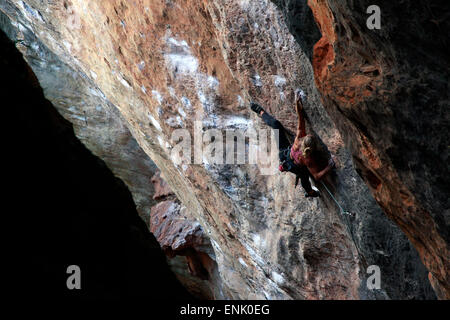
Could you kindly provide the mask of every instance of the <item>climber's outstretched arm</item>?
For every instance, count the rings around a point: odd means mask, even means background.
[[[295,99],[296,105],[296,109],[298,117],[298,125],[297,129],[296,138],[297,139],[303,138],[306,134],[305,120],[303,114],[303,105],[302,103],[300,94],[296,93]]]

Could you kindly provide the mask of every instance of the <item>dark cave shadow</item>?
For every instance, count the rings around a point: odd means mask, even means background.
[[[3,183],[9,189],[3,206],[17,221],[5,227],[13,231],[9,246],[14,255],[9,259],[5,259],[6,263],[14,272],[8,276],[15,280],[14,290],[19,295],[9,294],[12,298],[52,301],[61,299],[80,300],[158,300],[165,299],[176,300],[193,299],[181,285],[170,270],[158,243],[138,214],[130,192],[122,181],[116,178],[102,160],[93,155],[76,137],[71,123],[64,119],[44,96],[36,77],[12,42],[0,31],[0,67],[3,73],[2,98],[8,135],[3,137],[11,146],[4,147],[3,157],[9,162],[8,173]],[[78,265],[81,270],[81,290],[67,290],[67,267],[71,265]]]
[[[285,22],[290,32],[294,37],[296,41],[300,46],[310,61],[312,61],[313,49],[314,45],[318,42],[321,37],[320,31],[315,21],[314,17],[310,8],[307,4],[307,0],[271,0],[280,10],[284,16]]]

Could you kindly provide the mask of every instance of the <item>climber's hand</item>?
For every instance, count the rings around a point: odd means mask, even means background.
[[[296,104],[300,104],[303,105],[304,100],[306,97],[306,96],[302,89],[298,88],[295,91],[295,98]]]
[[[296,105],[296,111],[299,116],[302,115],[303,111],[303,107],[302,100],[300,94],[296,91],[295,97]]]
[[[300,92],[301,91],[296,90],[295,93],[295,101],[297,105],[301,105],[302,107],[302,98]]]
[[[330,157],[330,159],[328,163],[328,166],[331,168],[336,166],[335,162],[333,158],[334,157]]]

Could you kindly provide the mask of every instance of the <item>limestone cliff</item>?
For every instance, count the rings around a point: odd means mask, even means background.
[[[217,265],[220,282],[220,297],[236,299],[337,299],[434,298],[427,276],[427,267],[436,293],[442,298],[448,298],[448,183],[444,180],[448,153],[440,129],[446,118],[445,108],[448,104],[448,65],[438,65],[446,59],[438,51],[439,43],[412,52],[402,47],[422,37],[425,32],[440,32],[426,27],[413,37],[407,30],[422,4],[418,0],[411,18],[396,18],[397,6],[387,5],[382,10],[384,19],[392,18],[393,23],[378,32],[365,28],[366,4],[347,1],[314,1],[222,0],[38,1],[2,0],[0,4],[0,26],[15,43],[35,73],[46,96],[75,127],[77,136],[127,184],[143,218],[150,224],[153,188],[150,179],[154,171],[151,158],[194,221],[199,223],[212,245],[210,256]],[[316,185],[323,195],[317,199],[306,199],[298,186],[295,190],[293,176],[273,169],[268,175],[264,163],[248,164],[178,163],[172,152],[177,143],[173,136],[176,129],[186,129],[190,136],[210,128],[246,133],[265,127],[262,121],[247,108],[250,100],[257,101],[294,133],[297,119],[293,105],[293,90],[300,86],[307,94],[305,109],[308,119],[308,130],[318,135],[335,157],[337,166],[326,182],[330,193],[320,184]],[[381,290],[369,290],[366,285],[368,265],[379,265],[382,277]],[[426,105],[435,107],[433,114],[425,109]]]

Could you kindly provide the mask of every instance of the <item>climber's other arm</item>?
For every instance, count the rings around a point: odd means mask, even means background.
[[[335,164],[334,160],[330,157],[330,159],[327,166],[321,171],[313,175],[314,179],[317,181],[321,180],[321,178],[327,174],[335,165]]]
[[[296,138],[297,139],[303,138],[306,134],[305,120],[303,116],[303,105],[302,103],[300,94],[296,91],[295,98],[296,106],[296,110],[298,117],[298,125],[297,129]]]

